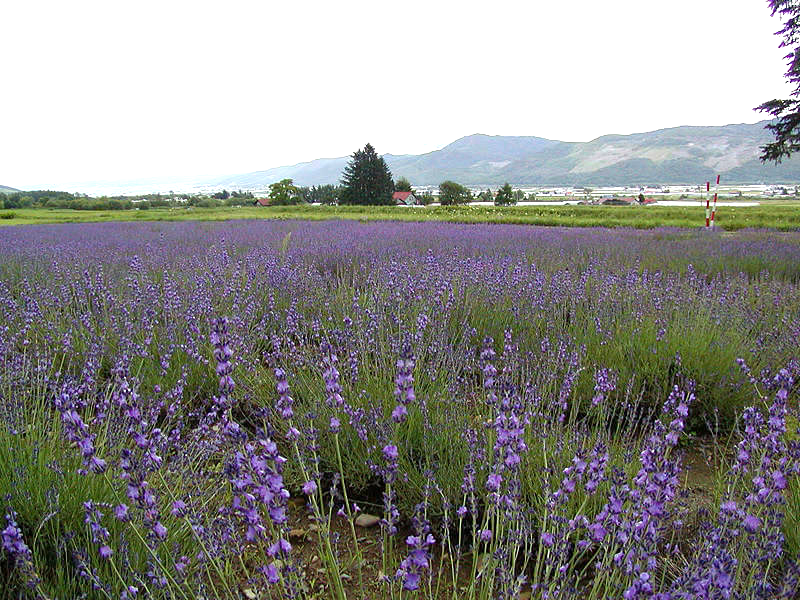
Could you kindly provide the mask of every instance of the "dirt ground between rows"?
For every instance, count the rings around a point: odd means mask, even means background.
[[[381,582],[381,529],[379,525],[368,527],[355,527],[361,558],[360,584],[357,564],[351,530],[346,518],[334,516],[331,525],[331,535],[337,537],[341,564],[345,565],[342,581],[349,600],[374,600],[388,597],[389,593],[385,583]],[[712,508],[714,501],[714,487],[720,465],[720,453],[711,437],[694,438],[683,450],[683,502],[687,510],[684,533],[688,540],[697,531],[702,513]],[[318,530],[310,516],[303,499],[297,498],[290,501],[290,517],[292,552],[300,563],[309,586],[307,593],[309,598],[323,599],[331,597],[318,547]],[[447,570],[442,578],[438,596],[442,600],[460,597],[470,580],[470,570],[473,557],[465,547],[461,571],[458,575],[455,594]],[[406,523],[397,536],[398,543],[402,544],[406,537],[414,534]],[[432,559],[434,573],[442,563],[438,545]],[[526,587],[520,596],[520,600],[531,598],[530,588]],[[403,553],[406,548],[397,548],[398,552]]]

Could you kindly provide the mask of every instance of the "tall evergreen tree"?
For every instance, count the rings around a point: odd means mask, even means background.
[[[363,149],[357,150],[343,172],[342,181],[343,187],[340,199],[341,204],[366,205],[391,205],[394,188],[394,184],[391,173],[383,158],[378,155],[372,145],[368,143]]]
[[[772,161],[779,164],[783,159],[800,150],[800,4],[795,0],[767,0],[774,16],[778,14],[783,23],[783,28],[776,33],[784,38],[779,46],[790,50],[784,57],[789,65],[784,78],[794,87],[790,99],[775,99],[762,104],[755,109],[771,114],[777,119],[765,127],[775,135],[775,141],[762,147],[761,162]]]

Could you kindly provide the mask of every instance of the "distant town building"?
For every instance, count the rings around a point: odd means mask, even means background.
[[[393,199],[396,205],[415,205],[419,203],[417,199],[412,192],[393,192]]]

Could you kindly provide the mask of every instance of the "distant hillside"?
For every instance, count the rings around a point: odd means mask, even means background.
[[[325,158],[294,165],[274,168],[241,175],[236,175],[219,178],[209,181],[208,184],[217,185],[233,189],[262,187],[269,184],[290,177],[296,185],[305,186],[319,185],[338,182],[349,157]]]
[[[395,178],[403,176],[418,185],[435,185],[446,179],[452,179],[466,183],[486,183],[497,172],[513,162],[529,157],[560,143],[536,137],[512,136],[492,136],[476,134],[461,138],[439,150],[420,155],[383,155]],[[279,167],[247,174],[218,178],[208,183],[233,188],[259,187],[286,178],[292,178],[295,184],[303,186],[319,185],[339,182],[343,170],[350,159],[345,157],[319,159],[290,166]]]
[[[762,164],[759,159],[760,147],[771,141],[771,134],[764,129],[767,120],[759,123],[718,126],[686,126],[628,135],[607,135],[588,142],[561,142],[537,137],[473,135],[461,138],[439,150],[420,155],[383,155],[395,178],[404,176],[416,185],[436,185],[448,178],[468,185],[511,183],[539,185],[620,185],[685,183],[706,180],[719,173],[726,183],[783,183],[800,181],[800,156],[786,161],[780,165]],[[338,182],[349,157],[323,159],[246,174],[216,179],[208,183],[234,188],[262,187],[284,178],[291,178],[299,185],[317,185]]]
[[[19,192],[20,190],[6,186],[4,186],[0,185],[0,193],[10,193]]]
[[[586,143],[565,144],[559,148],[558,154],[545,152],[509,166],[499,175],[507,180],[520,183],[533,179],[545,184],[600,185],[653,183],[658,184],[682,183],[706,179],[720,173],[727,183],[775,183],[800,180],[800,158],[791,159],[778,166],[762,164],[759,159],[760,147],[771,141],[771,135],[764,128],[768,120],[755,124],[743,124],[711,127],[687,126],[629,135],[607,135]]]

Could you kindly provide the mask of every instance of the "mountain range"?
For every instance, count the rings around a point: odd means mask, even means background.
[[[405,177],[415,185],[436,185],[448,179],[467,185],[510,183],[516,185],[647,185],[689,183],[708,180],[720,173],[725,183],[787,183],[800,181],[800,157],[789,159],[778,165],[760,163],[760,147],[772,141],[772,134],[763,128],[769,121],[759,123],[718,126],[684,126],[627,135],[606,135],[588,142],[566,142],[529,136],[495,136],[476,134],[461,138],[438,150],[419,155],[382,155],[395,178]],[[318,159],[294,165],[209,180],[207,184],[234,189],[259,188],[285,178],[292,178],[297,185],[337,184],[350,157]]]
[[[13,188],[6,186],[0,185],[0,193],[11,193],[21,191],[14,188]]]

